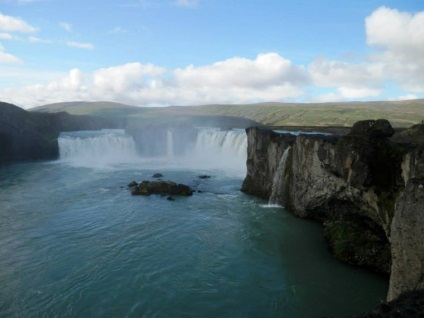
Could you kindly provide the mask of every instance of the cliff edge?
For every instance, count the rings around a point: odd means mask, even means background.
[[[355,265],[363,266],[379,272],[390,274],[390,286],[388,301],[407,291],[424,288],[424,218],[421,214],[424,206],[424,160],[423,151],[420,145],[407,142],[404,138],[400,141],[393,137],[394,131],[389,122],[383,119],[362,121],[355,124],[347,135],[302,134],[294,136],[260,128],[250,128],[246,129],[248,140],[247,175],[243,183],[242,191],[270,200],[274,204],[280,204],[299,217],[319,220],[324,225],[324,234],[334,255],[342,261]],[[404,131],[403,136],[409,135]]]

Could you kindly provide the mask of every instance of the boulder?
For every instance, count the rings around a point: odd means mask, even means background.
[[[131,181],[133,182],[130,182],[127,186],[131,188],[134,187],[138,186],[138,183],[135,181]]]
[[[155,178],[162,178],[163,176],[163,174],[159,173],[155,173],[155,175],[154,173],[152,177]]]
[[[349,135],[362,136],[374,137],[381,138],[390,138],[395,132],[391,125],[389,121],[385,119],[380,119],[376,120],[365,120],[356,122],[353,126],[349,134]]]
[[[133,188],[131,194],[134,195],[147,195],[156,194],[172,196],[172,195],[189,196],[193,195],[193,190],[189,186],[182,184],[178,184],[174,182],[170,181],[142,181],[139,185]]]

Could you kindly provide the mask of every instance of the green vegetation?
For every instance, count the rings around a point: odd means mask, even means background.
[[[108,102],[77,102],[50,104],[33,109],[33,111],[46,112],[52,112],[65,111],[71,114],[82,115],[95,115],[125,118],[130,121],[138,122],[148,120],[173,120],[188,118],[195,116],[198,118],[220,116],[227,116],[243,118],[265,125],[274,126],[351,126],[359,120],[384,118],[389,120],[394,127],[409,127],[420,122],[424,117],[424,100],[410,100],[406,101],[370,102],[351,102],[307,104],[281,103],[263,103],[243,105],[215,105],[193,106],[149,107],[138,107]]]
[[[378,236],[375,231],[371,229],[363,222],[351,220],[341,220],[339,221],[327,221],[324,225],[324,235],[330,246],[336,258],[344,262],[354,265],[359,265],[369,267],[375,270],[387,273],[390,273],[391,256],[390,245],[384,235]]]

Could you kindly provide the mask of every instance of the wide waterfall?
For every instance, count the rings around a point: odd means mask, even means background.
[[[181,137],[181,133],[170,128],[166,130],[165,138],[150,138],[151,143],[144,149],[145,143],[138,147],[133,138],[122,130],[83,131],[62,133],[58,140],[61,160],[80,166],[100,167],[112,164],[150,162],[149,158],[158,153],[158,151],[151,153],[150,149],[165,149],[162,154],[154,156],[156,162],[168,167],[191,167],[205,169],[217,169],[234,171],[243,176],[246,170],[247,140],[244,130],[235,130],[223,131],[212,128],[198,128],[194,141],[187,139],[186,143]]]
[[[291,147],[288,147],[284,152],[280,160],[276,171],[274,175],[273,180],[271,195],[269,199],[269,203],[268,203],[270,206],[277,205],[281,204],[281,195],[284,190],[285,176],[285,171],[287,160]]]
[[[59,147],[60,159],[64,161],[70,162],[75,165],[84,166],[101,166],[110,164],[134,161],[137,156],[136,146],[132,138],[126,134],[123,130],[111,129],[95,131],[82,131],[61,133],[58,139]]]

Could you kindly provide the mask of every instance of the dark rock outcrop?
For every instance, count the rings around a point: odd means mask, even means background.
[[[390,141],[394,131],[387,120],[359,121],[346,136],[300,135],[295,137],[257,128],[247,128],[248,144],[247,175],[243,183],[242,191],[267,199],[275,188],[275,181],[282,182],[284,186],[279,185],[278,203],[283,205],[297,216],[319,220],[323,223],[325,235],[333,252],[340,260],[386,273],[391,272],[389,299],[393,299],[403,292],[424,287],[424,249],[422,244],[424,237],[424,220],[419,212],[423,210],[424,198],[421,194],[424,182],[424,152],[422,148]],[[285,152],[287,157],[284,169],[277,169]],[[279,178],[275,177],[276,172],[284,175]]]
[[[137,187],[138,185],[139,184],[135,181],[131,181],[127,186],[130,188]]]
[[[147,195],[156,194],[172,196],[173,195],[186,196],[190,196],[193,194],[193,190],[189,186],[182,184],[178,184],[174,182],[170,181],[143,181],[136,186],[132,188],[131,193],[133,195]]]
[[[103,128],[117,128],[117,124],[111,120],[98,117],[69,115],[67,112],[53,113],[39,113],[26,111],[14,105],[0,102],[0,163],[22,160],[46,160],[57,159],[59,152],[57,138],[61,132],[65,131],[84,130],[95,130]]]
[[[402,293],[399,297],[394,300],[387,302],[383,302],[375,307],[374,309],[369,312],[358,315],[353,316],[352,318],[419,318],[424,317],[424,289],[418,290]]]
[[[349,135],[363,136],[381,138],[388,138],[392,137],[395,132],[388,120],[382,119],[377,120],[365,120],[356,122],[352,127]]]

